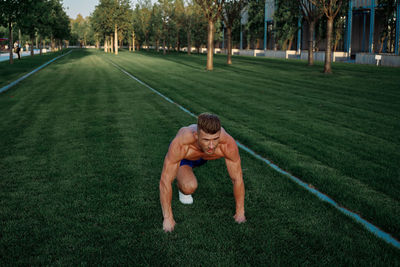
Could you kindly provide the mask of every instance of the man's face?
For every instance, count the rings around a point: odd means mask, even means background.
[[[198,139],[198,143],[200,147],[203,152],[209,155],[214,154],[215,151],[220,141],[220,135],[221,131],[216,132],[218,133],[212,134],[208,134],[201,130],[200,129],[197,133]]]

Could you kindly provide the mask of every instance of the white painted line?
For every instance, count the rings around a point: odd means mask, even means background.
[[[66,53],[59,56],[49,61],[32,71],[16,80],[5,86],[0,89],[0,93],[2,93],[6,91],[17,84],[21,81],[25,79],[51,63],[60,58],[71,53],[73,51],[71,50]]]
[[[244,150],[256,158],[262,161],[275,170],[280,173],[288,177],[293,181],[311,193],[315,195],[323,201],[327,202],[340,211],[346,215],[354,219],[358,222],[362,224],[367,230],[374,234],[378,237],[397,248],[400,248],[400,242],[393,237],[389,234],[383,231],[357,214],[341,206],[336,202],[328,196],[312,187],[307,184],[297,177],[294,176],[281,168],[267,159],[259,155],[249,148],[245,146],[236,140],[237,145]],[[176,105],[185,112],[193,117],[197,118],[197,116],[188,110],[162,94],[123,69],[117,65],[115,63],[111,62],[115,67],[130,77],[149,89],[157,94],[169,102]]]

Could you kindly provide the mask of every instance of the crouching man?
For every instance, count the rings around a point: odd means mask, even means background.
[[[227,169],[233,184],[233,191],[236,204],[236,211],[234,218],[237,223],[241,223],[246,222],[244,206],[245,189],[243,181],[241,162],[237,145],[235,141],[221,126],[218,116],[212,114],[204,113],[199,115],[197,123],[180,129],[170,145],[167,153],[165,157],[159,186],[160,190],[160,199],[164,221],[163,222],[163,231],[168,232],[173,231],[176,223],[174,219],[171,206],[172,194],[172,183],[176,176],[179,190],[179,200],[184,204],[193,204],[193,199],[192,195],[197,188],[197,179],[193,172],[193,168],[203,165],[209,160],[214,160],[224,157]]]

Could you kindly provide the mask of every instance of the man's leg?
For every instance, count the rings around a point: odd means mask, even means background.
[[[193,170],[191,166],[185,165],[183,165],[179,167],[177,175],[177,182],[180,193],[179,195],[180,199],[181,202],[185,204],[192,204],[194,199],[190,196],[196,191],[198,185],[197,180],[193,172]]]

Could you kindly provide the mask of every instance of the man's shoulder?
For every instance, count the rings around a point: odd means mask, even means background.
[[[222,149],[225,157],[230,159],[235,158],[238,156],[238,147],[236,142],[234,138],[230,135],[223,129],[222,130],[221,134],[222,136],[222,140],[221,140],[223,143]]]
[[[233,137],[229,134],[227,132],[224,128],[221,127],[221,139],[222,139],[224,143],[231,145],[236,145],[236,143]]]
[[[196,141],[194,134],[194,133],[196,130],[197,125],[193,124],[185,127],[180,128],[175,138],[176,142],[177,140],[179,144],[183,145],[187,145],[191,144]]]

